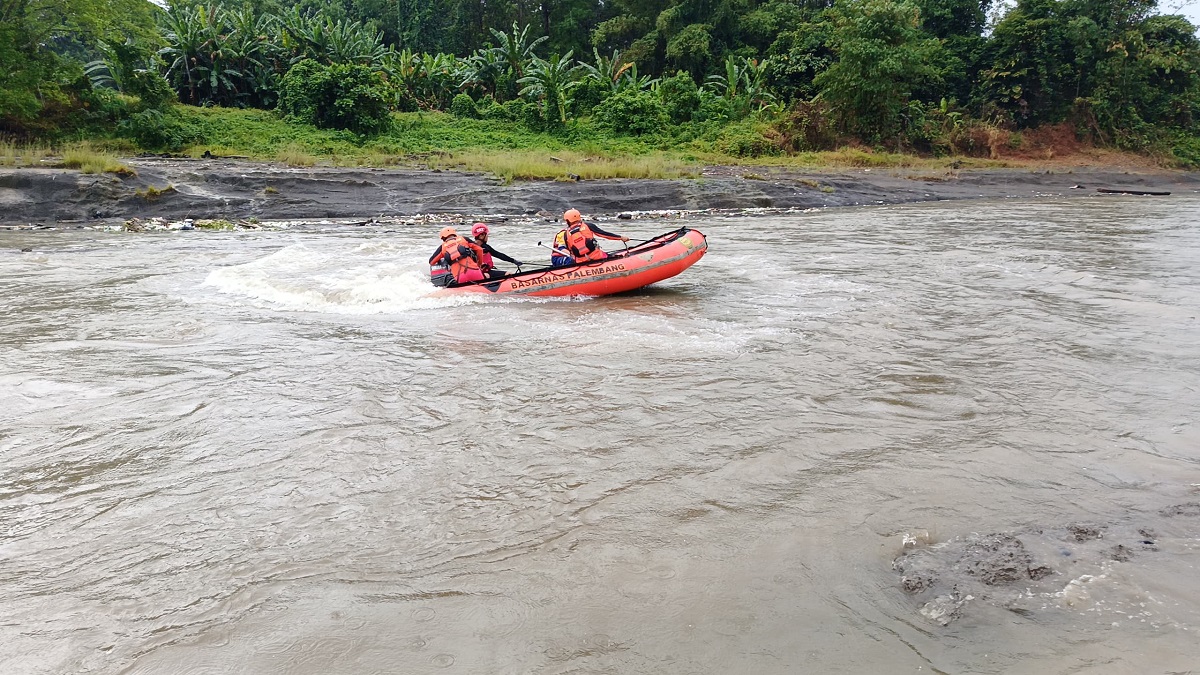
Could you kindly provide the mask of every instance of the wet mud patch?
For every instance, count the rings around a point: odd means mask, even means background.
[[[1029,528],[1016,532],[976,533],[940,543],[930,543],[927,538],[904,535],[901,552],[892,562],[901,590],[911,598],[915,611],[931,623],[946,626],[962,617],[977,602],[1025,615],[1060,608],[1078,609],[1092,603],[1097,588],[1105,586],[1116,565],[1135,565],[1158,552],[1163,541],[1190,542],[1200,535],[1200,523],[1190,518],[1200,515],[1200,503],[1190,502],[1169,506],[1146,518],[1163,517],[1162,528],[1142,523],[1075,523],[1043,528]]]

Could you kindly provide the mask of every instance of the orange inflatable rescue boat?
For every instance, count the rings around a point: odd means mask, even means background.
[[[607,259],[580,263],[563,267],[549,267],[517,273],[498,280],[485,280],[439,290],[435,295],[474,293],[525,295],[537,297],[560,296],[603,296],[637,289],[678,275],[704,256],[707,249],[706,237],[700,231],[684,227],[655,237],[626,250],[610,253]]]

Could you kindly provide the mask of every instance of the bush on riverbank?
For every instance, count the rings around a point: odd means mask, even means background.
[[[355,64],[335,64],[327,66],[310,59],[305,59],[291,67],[283,79],[279,94],[279,108],[282,113],[303,122],[325,129],[342,129],[361,134],[374,134],[386,129],[390,123],[385,83],[379,74],[366,66]]]
[[[343,130],[322,129],[265,111],[177,106],[171,118],[192,141],[176,151],[196,157],[206,154],[282,161],[298,167],[320,162],[338,165],[409,165],[488,171],[508,179],[542,178],[675,177],[697,173],[700,164],[787,163],[780,136],[769,122],[751,119],[731,123],[699,122],[673,126],[665,123],[632,137],[586,118],[571,121],[558,130],[535,130],[520,122],[459,117],[443,112],[394,113],[386,130],[370,136]],[[136,139],[119,132],[108,137],[108,148],[129,153],[156,149],[138,145]],[[810,154],[796,159],[807,164],[820,155]]]
[[[1195,169],[1200,169],[1200,137],[1191,137],[1181,136],[1172,147],[1171,151],[1173,157],[1178,164],[1186,168]]]
[[[774,166],[810,169],[910,167],[925,170],[1005,166],[1007,162],[1042,161],[1088,150],[1072,140],[1073,146],[1063,146],[1065,132],[1016,134],[980,130],[973,142],[980,150],[968,153],[926,157],[849,144],[831,143],[816,151],[782,133],[774,123],[753,119],[727,124],[711,121],[665,126],[656,133],[630,136],[603,129],[589,119],[573,120],[559,130],[540,131],[506,120],[464,118],[438,112],[392,114],[388,130],[369,136],[297,123],[272,112],[248,109],[202,108],[179,105],[162,114],[174,139],[188,139],[172,146],[142,144],[123,127],[94,136],[89,147],[112,156],[167,150],[187,156],[235,157],[284,163],[290,166],[400,166],[490,172],[505,180],[535,179],[662,178],[697,176],[705,164]],[[0,144],[0,166],[61,165],[48,144]],[[1180,161],[1200,147],[1179,144]],[[160,138],[143,130],[141,138]]]

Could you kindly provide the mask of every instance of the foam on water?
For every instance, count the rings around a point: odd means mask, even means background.
[[[575,325],[559,328],[566,336],[583,334],[595,336],[594,350],[585,344],[575,344],[582,351],[605,351],[613,344],[620,344],[623,349],[645,354],[664,353],[736,354],[746,351],[750,343],[759,337],[760,331],[747,331],[737,324],[680,316],[639,317],[638,321],[632,322],[620,313],[596,313],[580,319]]]
[[[468,294],[445,297],[432,297],[436,291],[415,260],[406,260],[394,244],[370,242],[356,246],[352,251],[317,252],[302,244],[292,245],[249,263],[220,268],[209,273],[204,283],[227,295],[250,300],[255,306],[293,311],[340,314],[379,314],[471,304],[488,300],[487,296]]]

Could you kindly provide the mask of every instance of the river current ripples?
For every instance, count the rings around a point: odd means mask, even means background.
[[[1200,198],[1090,198],[1042,201],[986,201],[689,220],[709,237],[710,253],[686,273],[639,293],[589,300],[431,298],[424,261],[436,244],[435,228],[309,227],[277,232],[128,234],[24,231],[0,236],[0,673],[24,674],[721,673],[1200,673]],[[541,261],[554,224],[495,225],[491,243],[517,258]],[[640,240],[678,223],[649,220],[604,225]]]

